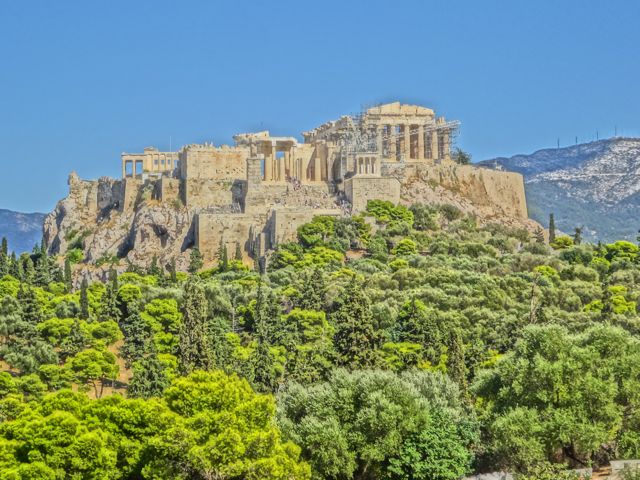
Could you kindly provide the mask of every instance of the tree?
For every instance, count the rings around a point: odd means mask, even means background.
[[[476,427],[459,401],[455,385],[439,373],[415,372],[399,375],[391,372],[375,371],[357,371],[349,373],[343,370],[336,370],[327,382],[309,386],[292,384],[279,395],[279,422],[286,437],[301,446],[303,458],[310,462],[318,478],[373,480],[378,478],[433,480],[457,480],[468,471],[472,458],[470,447],[477,436]]]
[[[220,272],[224,272],[228,271],[229,263],[228,253],[226,244],[221,237],[217,258],[218,256],[218,265]]]
[[[235,249],[234,260],[238,261],[242,261],[243,257],[241,247],[239,242],[236,242]]]
[[[204,264],[202,255],[198,247],[193,247],[191,251],[190,258],[190,262],[188,270],[191,274],[194,274],[201,270]]]
[[[119,322],[121,314],[122,313],[118,305],[118,279],[116,269],[110,268],[108,280],[105,291],[101,299],[100,312],[99,316],[101,321],[113,320],[114,321]]]
[[[323,310],[326,287],[323,270],[316,266],[311,272],[311,274],[308,270],[302,278],[302,283],[300,288],[301,292],[300,298],[296,301],[296,305],[303,309],[310,310]]]
[[[466,152],[459,148],[456,148],[453,153],[452,158],[455,162],[461,165],[467,165],[471,163],[472,158],[470,154]]]
[[[92,386],[94,391],[95,398],[101,398],[104,391],[105,384],[113,382],[117,378],[119,369],[116,363],[116,356],[106,350],[88,349],[79,353],[68,362],[67,367],[74,377],[76,381],[82,384]]]
[[[196,277],[192,277],[185,283],[182,309],[183,319],[179,337],[178,356],[180,371],[184,374],[188,374],[198,369],[206,370],[211,367],[211,351],[206,326],[208,314],[208,306],[203,287],[200,281]]]
[[[81,285],[80,294],[80,310],[81,310],[80,314],[82,319],[86,320],[90,318],[90,313],[88,293],[88,282],[86,278],[83,278]]]
[[[148,353],[151,347],[150,334],[147,329],[147,326],[141,316],[137,307],[131,308],[131,312],[129,316],[122,321],[122,328],[125,338],[124,344],[121,349],[121,353],[126,362],[128,367],[140,360]]]
[[[576,245],[580,245],[582,242],[582,228],[580,227],[576,227],[574,233],[573,239],[573,243]]]
[[[69,259],[70,258],[65,258],[64,269],[64,281],[67,287],[67,291],[71,292],[73,287],[72,281],[73,283],[72,274],[71,263]]]
[[[133,376],[128,388],[128,396],[132,398],[142,398],[147,399],[153,397],[161,397],[169,384],[165,369],[154,353],[144,357],[133,365]]]
[[[467,377],[464,352],[464,347],[461,333],[459,329],[452,329],[451,331],[448,348],[447,368],[447,372],[450,377],[458,386],[462,395],[467,396]]]
[[[251,363],[253,375],[253,384],[258,391],[265,392],[271,392],[275,391],[277,380],[274,371],[274,360],[271,354],[270,349],[271,343],[270,338],[271,334],[269,326],[268,312],[263,290],[262,280],[259,280],[255,309],[255,315],[254,324],[256,341],[257,345],[251,356]]]
[[[554,242],[556,238],[556,229],[554,215],[552,212],[549,216],[549,242],[550,244]]]
[[[379,354],[378,350],[381,344],[380,333],[374,327],[369,301],[356,281],[352,281],[347,286],[343,295],[340,300],[338,309],[333,313],[332,318],[336,328],[334,339],[335,348],[338,354],[338,363],[351,369],[362,368],[369,368],[375,366],[379,360]]]

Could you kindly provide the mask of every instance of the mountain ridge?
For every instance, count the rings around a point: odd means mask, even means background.
[[[637,213],[640,209],[640,138],[628,137],[615,137],[566,147],[537,150],[530,154],[520,154],[509,157],[499,157],[479,162],[483,167],[504,169],[521,173],[525,179],[525,188],[530,217],[547,226],[549,213],[554,213],[557,226],[560,230],[571,233],[577,227],[582,227],[585,238],[592,240],[612,241],[618,239],[635,240],[640,223]]]
[[[9,245],[9,250],[17,253],[28,252],[32,250],[33,246],[41,241],[43,225],[46,214],[37,212],[29,213],[18,212],[0,208],[0,237],[6,237]]]

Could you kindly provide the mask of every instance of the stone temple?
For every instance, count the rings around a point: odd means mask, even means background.
[[[265,131],[234,135],[234,145],[190,144],[175,152],[162,152],[150,146],[141,153],[122,153],[122,180],[103,178],[97,181],[82,181],[72,174],[69,197],[61,202],[45,224],[45,237],[52,253],[63,253],[68,246],[69,229],[84,231],[87,262],[95,261],[99,255],[116,255],[140,262],[139,251],[150,250],[165,258],[180,256],[194,246],[198,247],[207,261],[213,261],[222,244],[232,252],[239,246],[246,258],[264,255],[279,243],[295,239],[297,227],[318,215],[348,215],[364,211],[369,200],[378,199],[395,203],[430,200],[427,185],[456,191],[490,215],[508,215],[526,220],[527,214],[522,177],[514,173],[493,171],[456,164],[451,158],[452,141],[460,123],[439,118],[431,108],[394,102],[369,108],[357,115],[346,115],[303,133],[301,142],[295,137],[276,137]],[[164,218],[146,233],[135,229],[146,209],[164,209]],[[130,230],[120,226],[122,237],[103,231],[109,224],[130,222]],[[167,208],[181,213],[167,217]],[[73,209],[81,209],[82,213],[68,215]]]

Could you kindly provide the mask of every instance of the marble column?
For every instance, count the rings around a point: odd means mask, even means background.
[[[389,125],[388,134],[389,157],[395,161],[397,157],[396,152],[396,145],[397,138],[395,125]]]
[[[425,136],[424,125],[419,125],[418,128],[418,150],[417,159],[422,160],[424,160],[425,156],[425,142],[424,144]]]
[[[438,152],[438,131],[434,129],[431,133],[431,144],[432,160],[437,161],[439,157]]]
[[[403,130],[404,136],[404,141],[403,152],[405,156],[405,160],[410,160],[411,158],[410,132],[411,129],[409,124],[404,124]]]

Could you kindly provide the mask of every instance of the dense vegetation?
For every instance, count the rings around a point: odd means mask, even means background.
[[[105,281],[72,285],[73,252],[65,259],[50,258],[43,248],[17,258],[8,255],[6,241],[0,251],[0,355],[5,372],[0,374],[0,479],[108,478],[279,479],[457,479],[469,472],[507,469],[531,478],[562,478],[558,470],[603,464],[611,459],[640,457],[640,321],[637,304],[640,282],[640,249],[626,240],[604,245],[581,244],[580,235],[553,237],[549,246],[540,235],[496,225],[481,226],[452,206],[413,205],[410,209],[374,200],[363,216],[348,218],[318,217],[298,230],[298,242],[281,244],[268,261],[250,268],[221,247],[216,267],[202,271],[202,258],[194,249],[190,276],[152,263],[144,271],[134,267]]]

